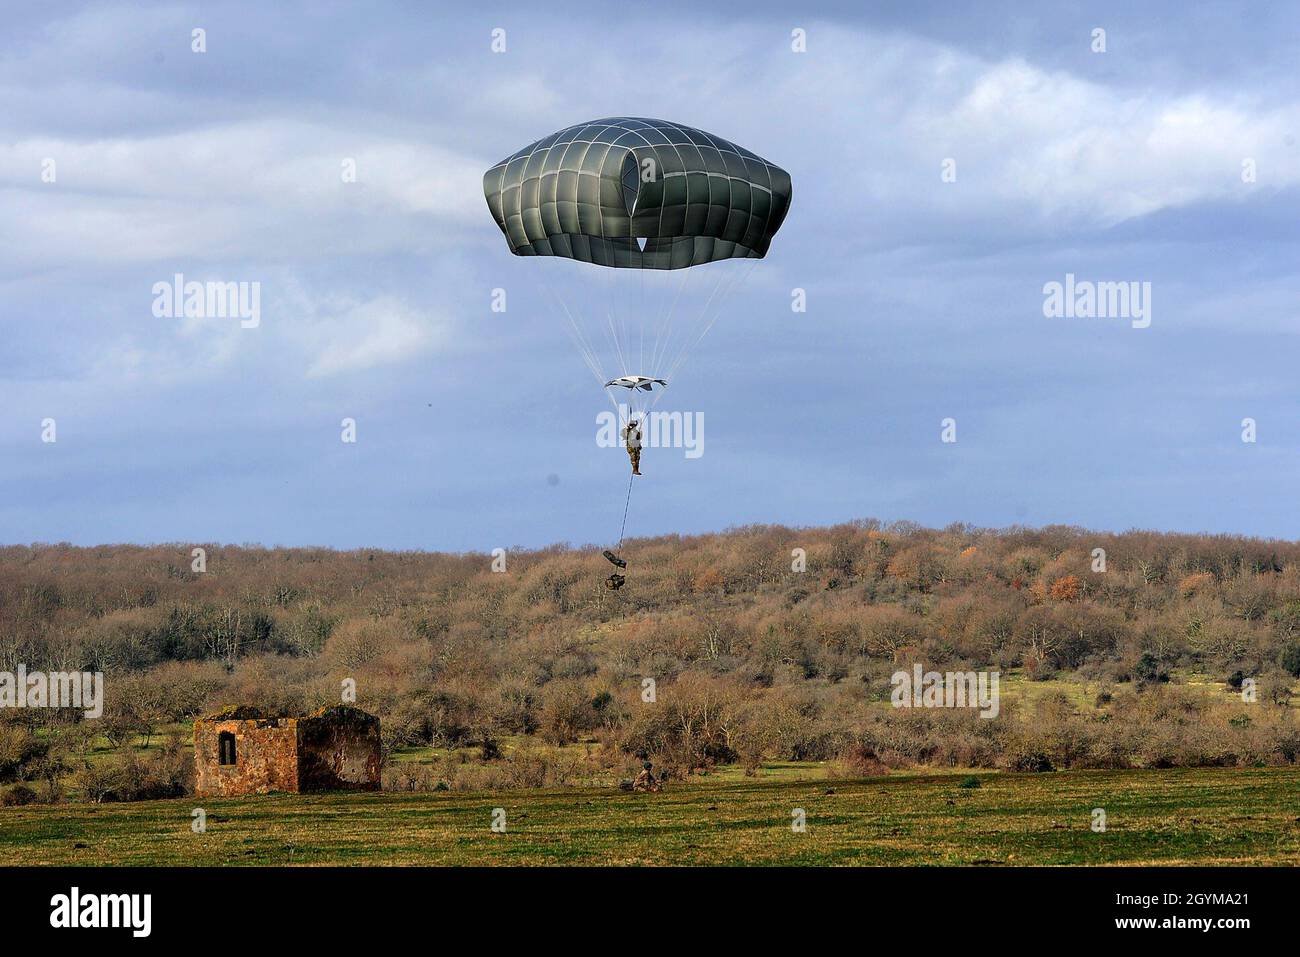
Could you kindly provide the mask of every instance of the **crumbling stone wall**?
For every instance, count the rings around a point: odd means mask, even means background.
[[[196,790],[199,794],[230,795],[267,793],[273,791],[298,792],[298,745],[297,718],[256,718],[258,719],[196,720],[194,728]],[[236,764],[220,765],[220,736],[225,731],[235,736]]]
[[[342,706],[321,711],[300,720],[298,726],[299,785],[301,791],[350,789],[363,790],[378,790],[380,785],[380,744],[379,719],[359,709]]]
[[[379,719],[355,707],[342,706],[320,710],[306,717],[269,716],[248,708],[232,708],[194,722],[196,793],[223,796],[266,793],[273,791],[291,792],[346,789],[377,790],[380,785],[380,750]],[[220,765],[220,741],[223,731],[235,736],[236,762],[232,765]]]

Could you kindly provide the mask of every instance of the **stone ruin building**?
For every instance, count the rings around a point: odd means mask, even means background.
[[[380,786],[380,738],[378,718],[358,708],[344,705],[321,709],[307,716],[275,716],[253,708],[233,707],[200,719],[194,723],[194,752],[197,794],[227,796],[269,793],[275,791],[294,793],[333,790],[378,790]]]

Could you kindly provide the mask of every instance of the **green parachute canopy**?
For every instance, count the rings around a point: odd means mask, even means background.
[[[524,148],[486,171],[483,182],[486,201],[512,252],[521,256],[555,256],[608,267],[672,270],[730,259],[763,258],[785,217],[791,200],[791,178],[785,170],[720,137],[684,125],[653,119],[622,117],[595,120],[563,129]]]

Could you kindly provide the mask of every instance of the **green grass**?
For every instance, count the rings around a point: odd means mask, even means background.
[[[1178,864],[1300,864],[1300,769],[1258,769],[1082,771],[1036,775],[980,774],[981,788],[965,788],[954,774],[901,775],[857,781],[785,779],[780,772],[757,780],[728,772],[673,786],[661,794],[632,794],[604,788],[484,793],[277,795],[243,799],[191,799],[120,805],[61,805],[0,809],[0,859],[10,864],[163,865],[319,864],[674,865]],[[207,833],[191,832],[191,809],[207,809]],[[492,808],[506,808],[507,833],[490,830]],[[1107,810],[1107,833],[1090,830],[1094,807]],[[806,810],[807,833],[791,832],[794,808]]]

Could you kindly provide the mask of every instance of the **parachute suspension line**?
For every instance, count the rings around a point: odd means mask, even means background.
[[[667,366],[663,377],[668,379],[668,373],[675,370],[680,364],[680,360],[690,344],[694,330],[698,328],[725,281],[733,276],[735,271],[722,267],[714,269],[712,287],[703,304],[699,306],[697,314],[688,317],[683,322],[684,328],[682,336],[675,346],[672,357],[664,356]],[[704,286],[707,289],[707,280],[703,280]]]
[[[656,375],[661,369],[661,365],[668,350],[670,336],[668,335],[677,306],[687,283],[692,269],[688,267],[681,269],[682,277],[669,309],[664,314],[662,320],[659,324],[652,355],[652,370]]]
[[[631,318],[632,310],[638,306],[634,300],[622,310],[622,324],[625,347],[630,372],[639,374],[643,371],[640,367],[633,369],[632,367],[635,357],[635,344],[633,334],[635,326]]]
[[[624,374],[640,373],[641,369],[634,369],[630,368],[633,352],[633,345],[631,333],[629,326],[629,313],[631,308],[636,306],[635,302],[629,303],[623,300],[632,298],[616,296],[619,289],[615,282],[611,282],[609,287],[611,292],[615,293],[614,300],[616,304],[613,311],[620,331],[619,340],[622,347],[624,367]]]
[[[596,352],[586,340],[580,327],[565,305],[562,310],[565,314],[571,328],[571,335],[589,369],[598,383],[603,387],[605,380]]]
[[[603,331],[608,347],[607,353],[617,362],[618,375],[628,375],[626,358],[622,349],[622,342],[619,331],[617,290],[613,284],[613,278],[599,273],[593,287],[593,295],[587,311],[591,316],[593,324],[598,328],[603,324]]]
[[[693,334],[702,325],[711,305],[716,299],[720,302],[725,301],[717,297],[725,282],[734,278],[737,271],[719,267],[715,272],[711,291],[696,315],[685,322],[686,328],[681,339],[674,350],[674,354],[662,377],[667,378],[674,376],[691,344],[693,338],[697,343],[699,338]]]
[[[741,268],[734,271],[730,284],[714,309],[713,313],[690,347],[682,350],[665,378],[671,379],[684,363],[694,349],[705,337],[721,315],[722,304],[726,302],[735,290],[744,284],[758,262],[759,258],[753,258],[748,268]],[[705,308],[701,315],[706,315],[710,303],[706,303]],[[714,297],[710,296],[711,303]],[[714,293],[718,292],[715,287]]]
[[[642,321],[636,324],[639,332],[639,345],[638,374],[645,374],[644,335],[646,322]],[[638,311],[640,316],[644,317],[646,313],[645,270],[639,269],[639,292]]]
[[[579,324],[573,315],[566,300],[551,285],[548,278],[543,277],[543,287],[567,319],[570,337],[577,347],[584,362],[598,383],[603,387],[606,379],[601,368],[598,356],[587,340]]]
[[[640,370],[632,368],[632,339],[628,324],[628,317],[626,309],[616,314],[621,324],[620,342],[623,348],[625,367],[625,374],[637,374]]]
[[[622,346],[622,340],[618,331],[613,313],[606,308],[606,314],[609,337],[617,355],[622,375],[631,375]]]
[[[753,265],[748,269],[742,270],[741,276],[733,277],[723,294],[715,305],[711,316],[707,313],[708,305],[701,313],[701,320],[706,323],[693,340],[683,346],[668,372],[669,376],[675,376],[685,362],[705,338],[723,313],[723,305],[736,290],[738,286],[744,285],[744,281],[754,269]]]

